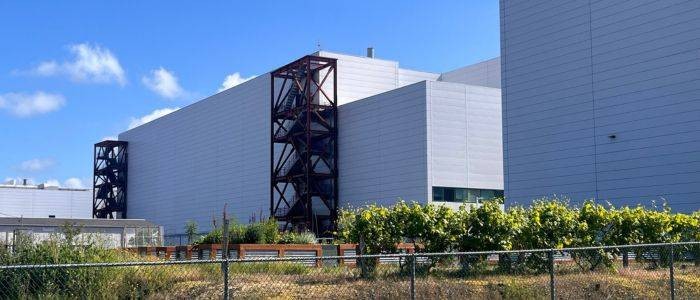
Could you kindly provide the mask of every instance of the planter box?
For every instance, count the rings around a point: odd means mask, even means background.
[[[163,246],[159,247],[156,247],[156,254],[158,258],[165,260],[175,260],[176,257],[175,246]]]
[[[338,244],[338,256],[350,256],[359,255],[359,244]],[[401,253],[415,253],[414,245],[410,243],[397,243],[397,249]],[[380,258],[379,261],[381,263],[399,263],[399,258],[388,257],[390,258]],[[339,261],[339,264],[352,265],[356,265],[358,260],[354,259],[350,259],[346,260],[341,258]]]
[[[323,254],[321,245],[315,244],[229,244],[229,258],[239,258],[237,259],[250,258],[305,257],[319,257]],[[199,259],[222,259],[222,244],[204,244],[197,246],[193,252],[197,253]],[[310,260],[304,262],[310,265],[318,266],[322,265],[320,260]]]
[[[157,254],[156,247],[137,247],[137,252],[139,256],[157,256]]]
[[[193,250],[194,246],[189,245],[185,246],[176,246],[175,249],[175,256],[177,260],[186,260],[197,259],[197,257],[195,254],[193,258]]]

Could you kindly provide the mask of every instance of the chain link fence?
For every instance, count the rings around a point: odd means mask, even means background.
[[[700,243],[676,243],[621,246],[486,252],[389,254],[383,255],[262,258],[167,261],[156,260],[147,262],[0,266],[0,299],[51,298],[147,298],[151,299],[180,298],[286,299],[309,298],[360,299],[599,299],[617,298],[652,299],[700,299]]]

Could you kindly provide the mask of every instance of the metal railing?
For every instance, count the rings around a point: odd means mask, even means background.
[[[464,299],[515,298],[522,299],[589,298],[641,298],[700,299],[700,242],[683,243],[500,251],[329,256],[309,257],[284,257],[173,261],[158,260],[131,262],[36,265],[0,265],[0,299],[33,298],[189,298],[296,298],[385,299]]]

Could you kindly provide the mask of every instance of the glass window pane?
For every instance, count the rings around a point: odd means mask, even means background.
[[[481,190],[481,198],[484,200],[489,200],[495,198],[495,195],[493,190]]]
[[[472,203],[476,203],[478,200],[480,194],[478,189],[469,189],[468,192],[468,197],[467,202]]]
[[[462,202],[466,200],[466,190],[461,188],[457,188],[459,189],[455,189],[455,202]]]
[[[433,187],[433,201],[444,201],[444,189],[440,187]]]
[[[453,202],[455,199],[455,189],[453,188],[447,188],[443,189],[445,190],[444,197],[445,195],[445,201],[449,202]]]

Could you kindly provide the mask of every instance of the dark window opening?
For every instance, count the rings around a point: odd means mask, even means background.
[[[497,198],[502,198],[504,194],[502,190],[477,189],[442,187],[433,187],[433,201],[446,202],[454,202],[481,203],[481,202]]]

